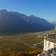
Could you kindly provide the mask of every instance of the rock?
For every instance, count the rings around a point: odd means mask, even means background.
[[[53,48],[48,50],[48,54],[39,54],[36,56],[56,56],[56,48]]]

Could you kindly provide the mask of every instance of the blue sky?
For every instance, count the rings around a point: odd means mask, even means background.
[[[51,22],[54,21],[56,21],[56,0],[0,0],[0,9],[6,9],[6,10],[19,12],[27,15],[34,15],[45,19]]]

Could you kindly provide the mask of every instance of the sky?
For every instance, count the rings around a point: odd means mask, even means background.
[[[56,21],[56,0],[0,0],[0,10],[3,9],[5,9],[9,11],[13,11],[17,12],[22,13],[28,16],[30,15],[34,15],[38,17],[43,18],[51,22],[54,21]]]

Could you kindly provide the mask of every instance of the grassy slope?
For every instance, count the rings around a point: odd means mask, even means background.
[[[43,44],[42,45],[43,38],[39,38],[38,35],[39,34],[32,33],[29,33],[25,34],[21,34],[17,35],[19,34],[15,35],[6,35],[4,36],[0,35],[0,53],[3,53],[1,52],[6,53],[20,52],[29,52],[27,53],[31,52],[29,53],[40,52],[42,50]],[[36,45],[36,46],[35,47],[35,45]]]
[[[13,35],[9,34],[4,33],[6,34],[0,34],[0,56],[27,56],[27,55],[30,56],[31,53],[32,56],[34,56],[36,54],[41,53],[41,52],[43,48],[43,38],[44,34],[51,33],[56,33],[56,30],[50,30],[52,31],[48,31],[41,33],[42,32],[38,33],[31,33],[17,34],[13,34],[15,35],[11,34]],[[28,55],[28,54],[29,54],[29,55]]]

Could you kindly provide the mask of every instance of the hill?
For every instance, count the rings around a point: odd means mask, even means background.
[[[52,24],[45,20],[41,18],[34,16],[35,15],[27,16],[25,15],[17,12],[9,11],[3,9],[1,10],[0,11],[0,33],[15,33],[19,32],[17,33],[22,32],[34,32],[41,31],[50,30],[54,28],[53,24]]]

